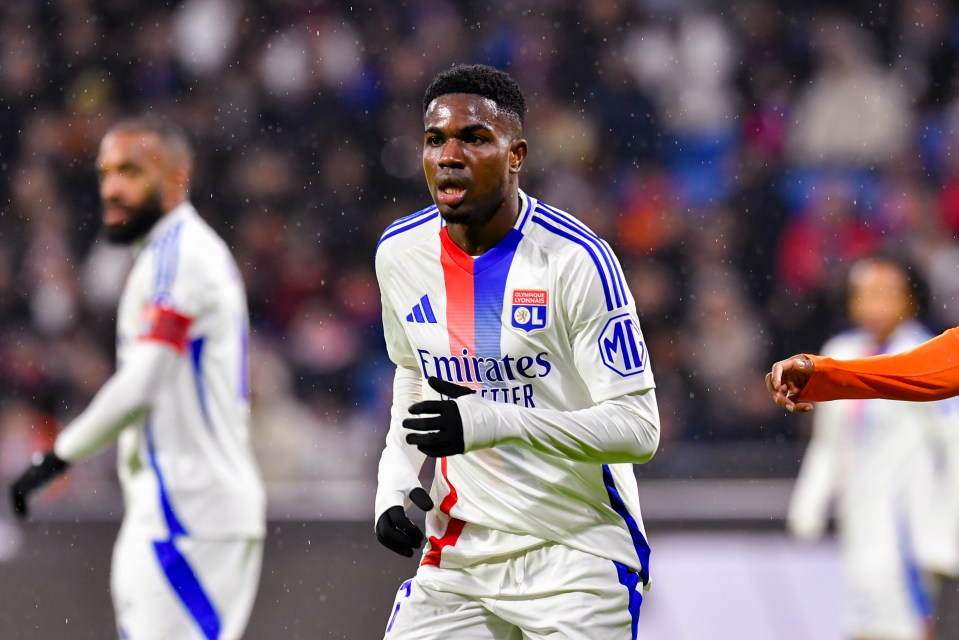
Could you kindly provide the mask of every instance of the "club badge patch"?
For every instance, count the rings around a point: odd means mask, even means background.
[[[513,290],[512,296],[511,319],[511,326],[529,333],[547,328],[548,314],[548,292],[544,290],[527,290]]]

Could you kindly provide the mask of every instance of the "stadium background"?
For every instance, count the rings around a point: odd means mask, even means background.
[[[130,255],[97,239],[99,211],[93,162],[99,137],[117,117],[146,110],[170,116],[188,129],[198,152],[192,201],[232,246],[246,279],[253,321],[254,439],[271,500],[267,563],[249,638],[378,637],[398,582],[414,567],[374,544],[371,519],[375,467],[387,420],[391,374],[382,343],[371,251],[388,222],[430,203],[419,168],[421,93],[432,74],[456,62],[484,62],[507,68],[522,83],[530,107],[523,189],[579,216],[614,244],[634,291],[657,378],[663,429],[662,450],[638,473],[657,582],[642,611],[644,637],[697,638],[728,623],[739,638],[836,638],[835,549],[829,541],[813,548],[793,545],[781,533],[786,502],[809,423],[770,404],[759,381],[772,359],[819,345],[843,324],[842,285],[850,261],[872,249],[887,248],[911,257],[930,285],[927,321],[935,330],[959,324],[959,165],[954,161],[959,21],[950,5],[926,0],[808,6],[800,2],[623,0],[509,2],[226,0],[132,3],[121,0],[11,0],[0,5],[0,480],[6,482],[86,403],[112,371],[113,315]],[[37,502],[36,522],[20,527],[0,508],[0,630],[9,638],[100,638],[110,634],[106,565],[120,507],[110,453],[77,467]]]

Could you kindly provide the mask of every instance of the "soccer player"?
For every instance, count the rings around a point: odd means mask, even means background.
[[[634,303],[611,247],[574,217],[519,190],[519,174],[528,150],[522,135],[527,106],[519,86],[508,74],[484,65],[459,65],[437,75],[425,92],[423,165],[434,205],[392,223],[383,234],[375,254],[386,342],[395,370],[392,418],[379,468],[375,530],[381,544],[410,557],[424,536],[404,510],[412,503],[426,511],[427,541],[416,576],[401,585],[385,631],[387,639],[635,638],[643,590],[649,579],[649,549],[642,522],[632,464],[648,462],[659,444],[659,420],[653,378]],[[420,487],[418,474],[427,456],[436,458],[431,496]]]
[[[844,400],[819,408],[814,417],[814,430],[789,507],[787,521],[791,533],[810,541],[823,535],[830,503],[835,498],[844,583],[843,627],[850,638],[877,640],[922,640],[931,629],[937,574],[952,574],[959,568],[956,517],[959,513],[959,449],[955,429],[958,416],[956,402],[918,403],[884,400]],[[912,282],[904,265],[883,256],[859,260],[849,272],[848,311],[855,328],[835,336],[824,345],[822,353],[839,358],[906,351],[931,337],[915,319],[917,308]]]
[[[123,291],[117,318],[118,368],[86,409],[59,434],[52,449],[37,458],[11,488],[15,512],[26,517],[29,493],[115,440],[118,444],[118,472],[124,492],[125,514],[112,558],[111,589],[119,636],[131,640],[236,639],[244,632],[258,584],[265,531],[265,493],[248,443],[249,397],[247,360],[248,318],[244,287],[228,247],[200,217],[188,199],[193,157],[185,135],[164,121],[142,118],[117,123],[102,140],[97,159],[105,234],[109,241],[133,246],[138,256]]]

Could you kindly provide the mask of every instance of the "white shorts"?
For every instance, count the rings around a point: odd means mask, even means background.
[[[243,635],[253,604],[259,580],[264,541],[258,539],[214,541],[178,537],[171,541],[155,541],[121,530],[112,555],[111,590],[120,640],[237,640]]]
[[[402,583],[387,622],[385,638],[389,640],[535,640],[548,638],[552,640],[635,640],[642,596],[642,585],[638,574],[618,563],[557,544],[550,543],[521,553],[462,569],[447,569],[422,565],[414,578]]]
[[[890,527],[873,526],[869,531],[873,537],[846,538],[841,549],[845,596],[843,612],[843,629],[852,637],[882,638],[889,640],[920,640],[927,637],[933,611],[933,598],[929,576],[919,567],[904,535]]]

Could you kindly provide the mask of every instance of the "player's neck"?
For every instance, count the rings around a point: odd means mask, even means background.
[[[470,256],[479,256],[496,246],[514,227],[520,210],[518,193],[515,198],[507,198],[493,215],[483,222],[465,223],[448,223],[447,228],[450,238],[460,249]]]

